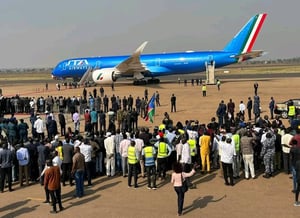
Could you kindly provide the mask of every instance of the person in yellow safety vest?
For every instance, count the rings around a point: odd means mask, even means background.
[[[209,174],[210,170],[210,154],[211,138],[208,132],[205,132],[199,139],[200,152],[202,167],[202,173],[206,172],[205,171],[206,166],[207,167],[207,171]]]
[[[196,140],[195,138],[191,138],[187,141],[188,143],[190,148],[190,152],[192,161],[192,163],[195,163],[196,161],[196,156],[197,152],[196,145]]]
[[[138,165],[137,165],[139,161],[139,152],[135,147],[135,141],[131,141],[131,143],[129,147],[128,148],[127,155],[128,153],[128,187],[131,187],[132,175],[134,178],[134,188],[138,188],[137,181],[138,177],[137,173],[137,169]]]
[[[59,156],[62,161],[63,159],[63,145],[62,141],[59,141],[57,146],[55,150],[57,151]]]
[[[152,144],[148,145],[146,145],[142,150],[142,155],[144,162],[147,174],[148,189],[152,189],[155,190],[157,189],[156,184],[156,167],[155,163],[156,157],[156,151]]]
[[[235,131],[231,138],[233,143],[235,147],[236,154],[233,158],[233,174],[234,178],[240,178],[240,167],[241,163],[240,150],[240,135]]]
[[[172,148],[166,143],[164,138],[163,137],[159,137],[159,141],[155,143],[155,145],[157,148],[157,167],[158,177],[161,179],[165,179],[166,177],[167,165],[168,157],[171,153],[172,152]]]
[[[203,97],[206,97],[206,93],[207,89],[206,84],[203,84],[202,89],[202,93]]]
[[[291,125],[293,123],[291,123],[294,118],[295,118],[296,112],[296,107],[294,105],[292,100],[290,100],[288,104],[288,115],[290,122]]]
[[[159,125],[159,130],[161,131],[165,129],[166,129],[166,125],[162,123],[162,124]]]

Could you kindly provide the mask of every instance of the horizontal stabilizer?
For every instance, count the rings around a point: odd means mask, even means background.
[[[250,59],[258,57],[260,57],[264,52],[260,50],[256,50],[258,51],[253,51],[237,55],[236,55],[233,57],[239,59],[238,63],[239,62],[240,62]]]

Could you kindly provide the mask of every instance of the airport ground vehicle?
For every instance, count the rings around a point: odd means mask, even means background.
[[[288,109],[287,105],[290,100],[292,100],[294,105],[295,105],[296,109],[296,114],[299,115],[300,113],[300,98],[298,99],[290,99],[281,103],[276,103],[274,111],[274,113],[279,115],[283,118],[285,119],[288,118]]]

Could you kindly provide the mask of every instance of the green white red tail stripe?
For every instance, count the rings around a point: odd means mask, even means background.
[[[253,23],[252,29],[249,33],[248,39],[247,39],[244,47],[242,51],[241,52],[242,54],[253,51],[252,50],[252,48],[261,29],[267,15],[266,13],[262,13],[264,14],[259,14],[255,16],[255,21]]]

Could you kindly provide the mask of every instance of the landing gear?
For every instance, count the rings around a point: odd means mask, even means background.
[[[160,82],[160,80],[156,78],[151,78],[153,79],[149,79],[148,82],[147,80],[148,84],[159,84]]]
[[[139,85],[154,84],[159,84],[160,82],[160,80],[156,78],[151,78],[153,79],[143,80],[145,79],[139,80],[135,80],[133,83],[133,85]]]

